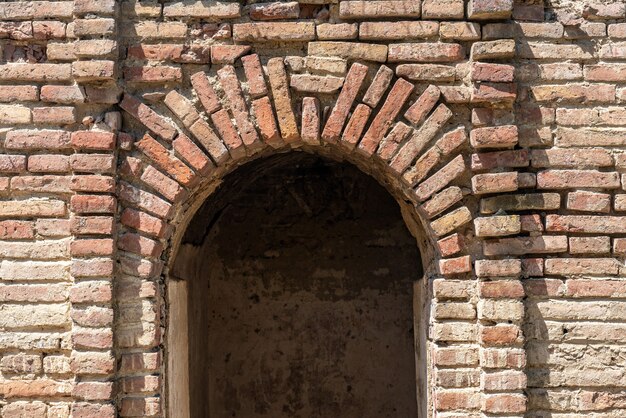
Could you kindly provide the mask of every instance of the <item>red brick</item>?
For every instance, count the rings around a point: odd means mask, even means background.
[[[257,98],[266,95],[268,91],[264,76],[263,69],[258,54],[245,55],[241,58],[248,84],[248,92],[252,98]]]
[[[220,109],[221,105],[219,100],[205,73],[201,71],[194,74],[190,77],[190,80],[194,89],[206,111],[209,115],[214,112]]]
[[[113,334],[111,329],[96,330],[86,329],[74,330],[72,333],[72,343],[75,348],[82,349],[105,349],[112,348],[113,344]]]
[[[85,278],[104,277],[112,276],[114,268],[112,260],[96,260],[73,260],[71,267],[71,274],[75,277]]]
[[[514,146],[518,143],[518,131],[517,126],[509,125],[507,126],[489,127],[473,129],[470,134],[470,142],[473,147],[477,149],[490,148],[510,148]]]
[[[120,219],[121,223],[124,225],[135,229],[157,238],[163,238],[167,236],[169,232],[169,226],[162,220],[143,212],[131,208],[127,208],[123,212]]]
[[[521,282],[518,280],[498,280],[494,281],[480,282],[480,296],[486,298],[503,298],[520,299],[525,296],[525,292]]]
[[[26,171],[26,156],[20,155],[0,155],[0,173],[20,173]]]
[[[66,172],[70,170],[70,157],[65,155],[51,154],[40,154],[38,155],[32,155],[28,157],[28,169],[30,172],[55,173]],[[0,159],[0,171],[4,171],[4,164],[2,159]],[[19,156],[5,156],[12,158]]]
[[[592,188],[613,189],[621,187],[619,174],[614,172],[601,172],[594,170],[547,170],[537,173],[537,184],[539,189],[557,189],[580,188]]]
[[[417,197],[419,201],[423,202],[437,192],[441,190],[449,184],[453,180],[465,171],[465,164],[461,155],[457,157],[422,183],[415,191]]]
[[[181,187],[179,183],[162,173],[152,166],[148,166],[141,175],[141,180],[171,202],[176,202],[183,198],[186,194],[185,190]]]
[[[511,16],[513,8],[513,0],[470,0],[468,7],[468,17],[471,19],[481,20],[502,19],[506,19]]]
[[[502,394],[491,394],[484,397],[481,410],[487,413],[504,414],[522,414],[526,412],[526,404],[527,400],[525,395],[521,394],[508,394],[504,393]]]
[[[300,11],[299,4],[295,1],[283,3],[279,2],[255,4],[251,4],[249,11],[250,18],[254,20],[265,20],[294,19],[298,18]]]
[[[78,172],[105,173],[112,173],[114,170],[114,159],[112,155],[108,154],[74,154],[69,157],[70,166],[73,171]]]
[[[563,236],[540,236],[536,237],[526,237],[506,238],[484,241],[483,246],[484,254],[488,256],[505,255],[540,254],[547,253],[559,253],[566,252],[568,247],[567,242],[567,237]]]
[[[3,393],[4,397],[8,399],[13,398],[39,398],[59,396],[67,396],[71,393],[72,383],[55,381],[48,378],[41,378],[43,379],[31,380],[9,380],[0,385],[0,393]]]
[[[92,175],[74,175],[71,179],[71,184],[70,186],[71,190],[81,192],[102,192],[111,193],[115,192],[115,187],[116,187],[114,178],[108,176]]]
[[[118,243],[119,248],[123,250],[145,256],[158,257],[163,250],[163,245],[159,242],[142,236],[138,234],[130,233],[126,233],[119,238]]]
[[[210,115],[213,123],[223,141],[227,147],[231,156],[234,158],[242,158],[246,153],[243,143],[226,110],[222,109]]]
[[[600,279],[570,279],[566,281],[567,290],[566,295],[572,297],[587,297],[594,298],[601,297],[622,298],[626,296],[626,282],[622,280]]]
[[[455,254],[459,252],[464,248],[464,244],[462,236],[457,233],[454,234],[439,240],[437,244],[442,257],[448,257]]]
[[[518,189],[518,172],[506,172],[504,173],[482,174],[478,174],[472,177],[472,190],[476,195],[491,193],[499,193],[503,192],[514,191]]]
[[[381,65],[365,94],[362,101],[366,104],[373,108],[375,108],[387,90],[393,77],[393,70],[384,65]]]
[[[354,148],[359,141],[364,131],[372,110],[368,105],[360,103],[354,110],[342,135],[341,144],[351,149]]]
[[[477,260],[475,264],[476,274],[479,277],[518,277],[521,273],[521,264],[520,260],[512,259],[507,260]]]
[[[294,142],[300,139],[296,118],[295,114],[292,107],[291,96],[288,79],[283,59],[277,57],[269,60],[267,64],[268,75],[272,92],[273,101],[282,138],[285,142],[290,143]]]
[[[74,107],[59,106],[55,107],[38,107],[32,109],[32,122],[36,124],[63,125],[69,125],[76,122],[76,112]]]
[[[140,82],[141,83],[161,83],[169,81],[180,81],[182,78],[182,72],[180,68],[168,66],[136,66],[134,67],[128,67],[124,68],[124,78],[127,82],[134,83]]]
[[[13,130],[6,133],[6,137],[4,143],[4,147],[8,149],[39,149],[62,150],[71,148],[70,141],[70,132],[54,130]]]
[[[5,85],[3,89],[0,92],[0,102],[12,103],[18,101],[38,101],[38,92],[36,86],[20,85]],[[44,85],[42,88],[42,95],[43,93],[43,89]],[[44,101],[43,97],[41,100]]]
[[[359,151],[363,152],[368,155],[372,155],[375,151],[383,137],[387,132],[404,105],[413,89],[414,85],[402,79],[398,79],[389,93],[384,103],[377,113],[360,143],[358,147]]]
[[[462,256],[456,258],[448,259],[444,259],[439,261],[439,268],[440,274],[445,275],[450,275],[461,274],[469,272],[472,270],[471,257],[469,256]]]
[[[443,127],[453,116],[452,112],[445,104],[440,104],[437,108],[428,118],[420,128],[413,133],[392,160],[389,165],[391,169],[397,173],[401,173],[405,171],[422,150],[437,134]]]
[[[85,239],[81,240],[75,240],[70,243],[70,252],[73,257],[82,257],[105,256],[109,256],[113,254],[114,249],[113,240],[111,239]]]
[[[320,141],[320,107],[319,100],[314,97],[304,97],[302,103],[302,112],[301,135],[303,142],[312,145],[319,145]]]
[[[578,191],[574,192],[568,193],[567,198],[567,208],[571,210],[591,212],[607,213],[610,211],[611,201],[611,196],[608,194],[583,191]]]
[[[610,252],[611,246],[610,237],[606,236],[602,236],[598,237],[569,237],[569,248],[571,254],[605,254]]]
[[[501,82],[507,83],[513,81],[515,70],[514,66],[501,64],[481,63],[473,63],[471,71],[471,80],[476,81]]]
[[[212,162],[200,148],[184,134],[179,134],[172,144],[174,149],[181,157],[185,161],[195,170],[203,174],[207,174],[214,166]]]
[[[128,112],[142,123],[149,129],[164,139],[172,141],[178,132],[164,119],[147,106],[132,96],[125,94],[120,104],[121,107]]]
[[[437,390],[435,396],[436,397],[435,402],[438,410],[441,411],[464,410],[471,410],[476,408],[479,406],[480,394],[472,391],[448,390]]]
[[[75,195],[71,197],[70,207],[72,211],[76,213],[115,213],[117,205],[116,197],[103,195]]]
[[[76,384],[73,390],[72,395],[79,399],[88,400],[107,400],[111,398],[113,394],[113,382],[80,382]],[[74,414],[77,411],[73,411]]]
[[[486,346],[505,346],[516,345],[520,343],[522,338],[522,333],[518,325],[500,324],[495,326],[485,326],[481,328],[480,339],[482,344]]]
[[[108,375],[114,371],[115,365],[115,358],[109,353],[105,352],[101,353],[91,352],[80,352],[76,351],[72,353],[70,361],[71,372],[81,375]]]
[[[262,140],[269,145],[275,148],[281,147],[284,143],[280,134],[270,99],[266,96],[261,98],[257,99],[252,102],[252,108],[256,119],[256,123],[258,127]]]
[[[428,219],[432,219],[435,216],[444,211],[459,201],[463,198],[463,194],[460,188],[455,186],[452,186],[433,196],[432,199],[424,203],[421,207]]]
[[[551,275],[618,275],[620,265],[617,259],[609,258],[554,258],[545,260],[545,274]]]
[[[398,149],[408,137],[412,130],[409,126],[402,122],[397,122],[388,134],[382,140],[377,151],[378,156],[388,162],[395,154]]]
[[[471,162],[471,167],[473,171],[491,170],[497,168],[510,168],[525,167],[529,165],[529,154],[528,150],[523,149],[521,150],[501,151],[473,154],[472,153]]]
[[[72,216],[70,225],[71,233],[78,235],[111,235],[113,231],[113,227],[114,220],[112,217],[100,216]]]
[[[420,96],[416,102],[411,105],[404,115],[405,118],[415,125],[419,125],[425,121],[428,114],[435,106],[440,97],[441,93],[440,89],[433,85],[430,85]]]
[[[258,134],[254,126],[250,120],[248,108],[243,96],[240,84],[235,71],[234,66],[227,65],[218,70],[218,77],[227,100],[231,112],[237,124],[241,138],[246,147],[253,149],[260,148],[261,144]]]
[[[30,239],[34,238],[34,232],[33,223],[26,221],[9,220],[0,221],[0,239]]]
[[[165,171],[182,184],[187,186],[192,184],[196,177],[192,170],[177,158],[171,155],[169,151],[162,145],[148,134],[145,134],[143,138],[135,143],[135,146],[140,150],[158,167]]]
[[[551,231],[566,232],[589,233],[612,234],[617,234],[626,233],[626,217],[615,216],[567,215],[546,215],[546,230]]]
[[[471,94],[471,103],[478,104],[483,104],[489,106],[498,105],[511,105],[517,96],[516,92],[518,87],[512,83],[495,83],[483,82],[478,84],[475,84]]]
[[[368,68],[364,64],[354,63],[350,68],[345,80],[344,85],[340,93],[333,109],[327,121],[322,133],[322,139],[326,141],[333,142],[338,141],[351,108],[361,87],[367,73]]]
[[[401,43],[389,45],[388,62],[424,62],[428,63],[439,62],[449,62],[460,61],[465,58],[465,53],[463,48],[460,44],[448,43]]]
[[[119,189],[119,196],[121,200],[125,202],[143,209],[152,214],[162,218],[167,218],[172,210],[172,205],[160,198],[146,191],[137,188],[125,182],[121,182]]]

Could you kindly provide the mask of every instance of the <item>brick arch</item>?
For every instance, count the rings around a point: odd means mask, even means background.
[[[396,197],[411,203],[431,245],[432,258],[429,273],[434,290],[431,309],[437,311],[437,300],[452,300],[461,309],[476,310],[479,304],[472,258],[482,250],[471,227],[478,206],[469,187],[471,174],[466,121],[450,124],[455,115],[438,87],[432,85],[417,93],[414,84],[393,75],[393,71],[384,65],[374,68],[358,63],[352,63],[335,100],[325,109],[320,105],[329,98],[303,94],[290,86],[283,58],[272,58],[264,67],[256,53],[242,56],[243,71],[238,73],[234,65],[228,64],[190,75],[190,89],[167,91],[162,103],[149,105],[127,93],[119,105],[140,123],[138,141],[128,134],[122,134],[122,179],[119,192],[122,208],[118,246],[121,271],[124,276],[122,288],[154,293],[154,327],[117,333],[122,362],[120,374],[151,371],[134,368],[136,363],[153,362],[154,372],[164,367],[158,349],[164,340],[157,312],[161,309],[164,282],[157,280],[187,221],[224,175],[251,160],[276,153],[299,149],[351,162],[383,183]],[[442,321],[429,327],[429,339],[446,341],[439,352],[435,345],[428,355],[442,370],[434,366],[428,373],[429,410],[481,409],[481,395],[437,390],[438,382],[450,372],[467,373],[467,362],[450,358],[455,341],[479,345],[478,322],[475,316],[459,328]],[[146,397],[144,388],[131,387],[121,395],[122,414],[144,414],[162,407],[159,397]],[[501,190],[501,181],[511,181],[517,187],[518,179],[477,177],[472,178],[472,189],[482,194]],[[488,129],[472,138],[472,145],[480,147],[481,141],[507,141],[509,136]],[[487,261],[483,267],[509,271],[519,265],[519,260]],[[510,329],[493,326],[494,340]],[[163,382],[155,376],[153,392],[160,394]],[[472,161],[471,165],[492,164],[493,158]],[[471,369],[480,371],[477,358],[468,363]],[[443,318],[454,319],[456,314],[445,314]],[[472,370],[467,378],[474,379]]]

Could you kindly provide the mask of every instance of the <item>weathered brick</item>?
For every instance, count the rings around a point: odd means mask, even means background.
[[[472,218],[471,214],[468,208],[463,206],[451,212],[450,212],[431,222],[430,226],[437,236],[440,237],[470,222]]]
[[[384,0],[373,2],[358,0],[348,0],[340,3],[339,16],[343,19],[377,18],[386,17],[420,17],[421,9],[420,4],[409,0],[398,0],[394,1]]]
[[[404,43],[400,44],[390,44],[389,49],[388,62],[452,62],[464,59],[465,54],[462,46],[458,44],[446,43]]]
[[[571,232],[588,233],[611,234],[620,234],[626,232],[626,226],[624,223],[624,218],[619,216],[604,216],[582,215],[546,215],[546,231]]]
[[[257,132],[249,117],[249,113],[247,105],[243,97],[243,93],[234,68],[232,65],[227,65],[218,70],[218,75],[222,88],[225,92],[230,110],[234,117],[240,132],[239,133],[245,146],[251,149],[256,149],[260,147],[261,143]]]
[[[481,217],[474,219],[475,232],[477,237],[487,237],[513,235],[518,234],[521,230],[520,215],[501,215],[503,216]]]
[[[438,19],[462,19],[464,16],[464,9],[465,3],[461,0],[425,0],[422,5],[422,17],[425,19],[429,18]]]
[[[313,22],[275,22],[271,23],[237,23],[233,25],[233,39],[237,42],[257,42],[280,41],[284,42],[289,41],[297,42],[310,41],[315,40],[315,26]]]
[[[236,60],[251,50],[251,46],[247,45],[212,45],[211,48],[211,62],[215,64],[234,64]]]
[[[481,29],[479,23],[461,22],[442,22],[440,25],[440,35],[441,39],[448,40],[472,41],[481,40]]]
[[[611,201],[609,194],[584,191],[577,191],[575,192],[568,193],[567,198],[567,208],[571,210],[591,212],[607,213],[610,211]]]
[[[431,141],[442,128],[452,117],[452,112],[446,105],[440,104],[437,108],[428,118],[419,129],[414,132],[391,161],[390,164],[391,169],[398,173],[404,172],[426,145],[427,143]]]
[[[322,137],[325,141],[334,142],[338,140],[352,106],[367,73],[367,67],[361,64],[354,63],[351,67],[347,75],[342,89],[331,113],[322,132]]]
[[[302,112],[301,135],[302,140],[307,144],[316,145],[320,144],[320,110],[319,99],[312,97],[304,97],[302,103]]]
[[[595,170],[548,170],[537,173],[537,186],[541,189],[550,189],[587,188],[620,188],[620,183],[619,174],[614,172],[602,172]]]
[[[358,34],[358,23],[338,23],[336,24],[326,23],[316,25],[316,29],[317,39],[322,40],[349,40],[356,39]]]
[[[502,39],[503,40],[481,42],[477,42],[472,45],[471,52],[471,56],[473,60],[508,59],[506,58],[511,58],[515,55],[516,45],[514,40]]]
[[[505,82],[512,82],[514,77],[515,69],[513,66],[501,64],[473,63],[471,71],[471,77],[473,81]]]
[[[189,185],[195,180],[195,175],[192,170],[177,158],[171,155],[166,148],[153,138],[146,134],[143,138],[135,143],[135,146],[145,154],[149,158],[153,161],[155,165],[168,173],[183,185]]]
[[[353,60],[360,60],[378,62],[385,62],[387,58],[388,47],[385,45],[350,42],[341,42],[324,41],[320,42],[308,42],[308,56],[338,57]]]
[[[437,192],[441,190],[449,184],[453,180],[465,171],[465,164],[461,155],[457,157],[422,183],[420,185],[415,192],[419,201],[423,201],[427,199]]]
[[[372,109],[367,105],[361,103],[356,107],[351,116],[342,135],[341,144],[349,148],[354,148],[359,141],[364,130],[368,119],[370,116]]]
[[[471,260],[470,256],[463,256],[458,258],[439,260],[439,270],[442,275],[452,275],[466,273],[472,270]]]
[[[518,179],[518,172],[504,172],[506,173],[501,173],[479,174],[472,177],[472,189],[475,194],[499,193],[517,190],[519,186]]]
[[[470,134],[470,142],[473,147],[478,149],[487,148],[507,148],[515,146],[518,141],[518,130],[516,126],[510,125],[508,126],[489,127],[473,129]]]
[[[504,255],[542,254],[545,253],[561,253],[567,251],[568,245],[566,236],[539,236],[537,237],[526,237],[504,238],[486,241],[483,244],[483,248],[484,254],[489,256]]]
[[[506,19],[511,16],[513,9],[513,0],[470,0],[468,7],[468,17],[471,19],[483,20],[500,19]]]
[[[393,77],[393,70],[384,65],[381,65],[375,76],[363,97],[363,102],[373,108],[376,107],[379,102],[388,88]]]
[[[132,96],[125,94],[122,101],[120,102],[120,106],[141,122],[149,129],[161,137],[167,140],[172,140],[176,135],[176,130],[163,118],[147,106]]]
[[[401,21],[399,22],[362,22],[359,27],[359,39],[364,40],[383,40],[387,41],[394,40],[401,40],[424,39],[433,37],[437,35],[439,28],[438,22],[420,21]]]
[[[360,143],[358,149],[368,155],[373,154],[384,136],[399,113],[414,87],[412,84],[402,79],[398,79],[389,93],[384,103],[377,113]]]

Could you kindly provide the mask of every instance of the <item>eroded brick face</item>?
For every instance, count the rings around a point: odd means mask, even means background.
[[[422,415],[454,417],[501,416],[626,416],[623,347],[626,343],[624,264],[626,253],[626,110],[626,7],[623,1],[461,0],[318,0],[233,2],[46,0],[0,2],[0,417],[105,417],[173,416],[166,391],[169,320],[168,283],[187,220],[228,173],[250,161],[278,153],[304,151],[354,164],[386,186],[413,218],[424,263],[421,302],[428,317],[418,319],[412,332],[428,351],[415,377],[425,385],[417,402]]]

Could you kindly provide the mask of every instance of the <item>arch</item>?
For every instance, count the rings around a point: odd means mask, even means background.
[[[468,114],[453,110],[454,104],[446,102],[436,85],[417,92],[415,85],[394,75],[385,65],[373,69],[357,62],[351,65],[336,99],[326,95],[315,98],[290,89],[283,58],[271,58],[264,67],[256,53],[242,56],[243,72],[229,63],[190,75],[190,88],[183,91],[171,90],[159,101],[148,104],[126,92],[120,105],[135,121],[126,131],[139,133],[138,140],[130,133],[124,135],[119,196],[123,208],[118,246],[123,288],[135,287],[140,291],[154,291],[159,302],[150,308],[155,312],[154,328],[134,330],[122,334],[117,344],[122,348],[157,348],[164,337],[158,314],[165,300],[165,282],[157,281],[151,286],[145,286],[147,279],[169,277],[168,264],[176,252],[184,230],[195,212],[227,174],[250,161],[283,152],[304,151],[351,163],[383,184],[402,206],[405,219],[423,231],[422,255],[431,262],[424,265],[430,287],[438,277],[473,278],[472,243],[462,237],[474,235],[469,227],[476,211],[476,203],[467,192],[470,174],[464,156],[469,148],[467,130]],[[429,372],[429,414],[437,408],[433,390],[436,377]],[[464,339],[477,343],[475,319],[469,322]],[[444,327],[437,328],[424,324],[431,339],[450,331]],[[170,297],[184,297],[179,289],[173,281],[166,287]],[[169,319],[184,312],[169,310]]]

